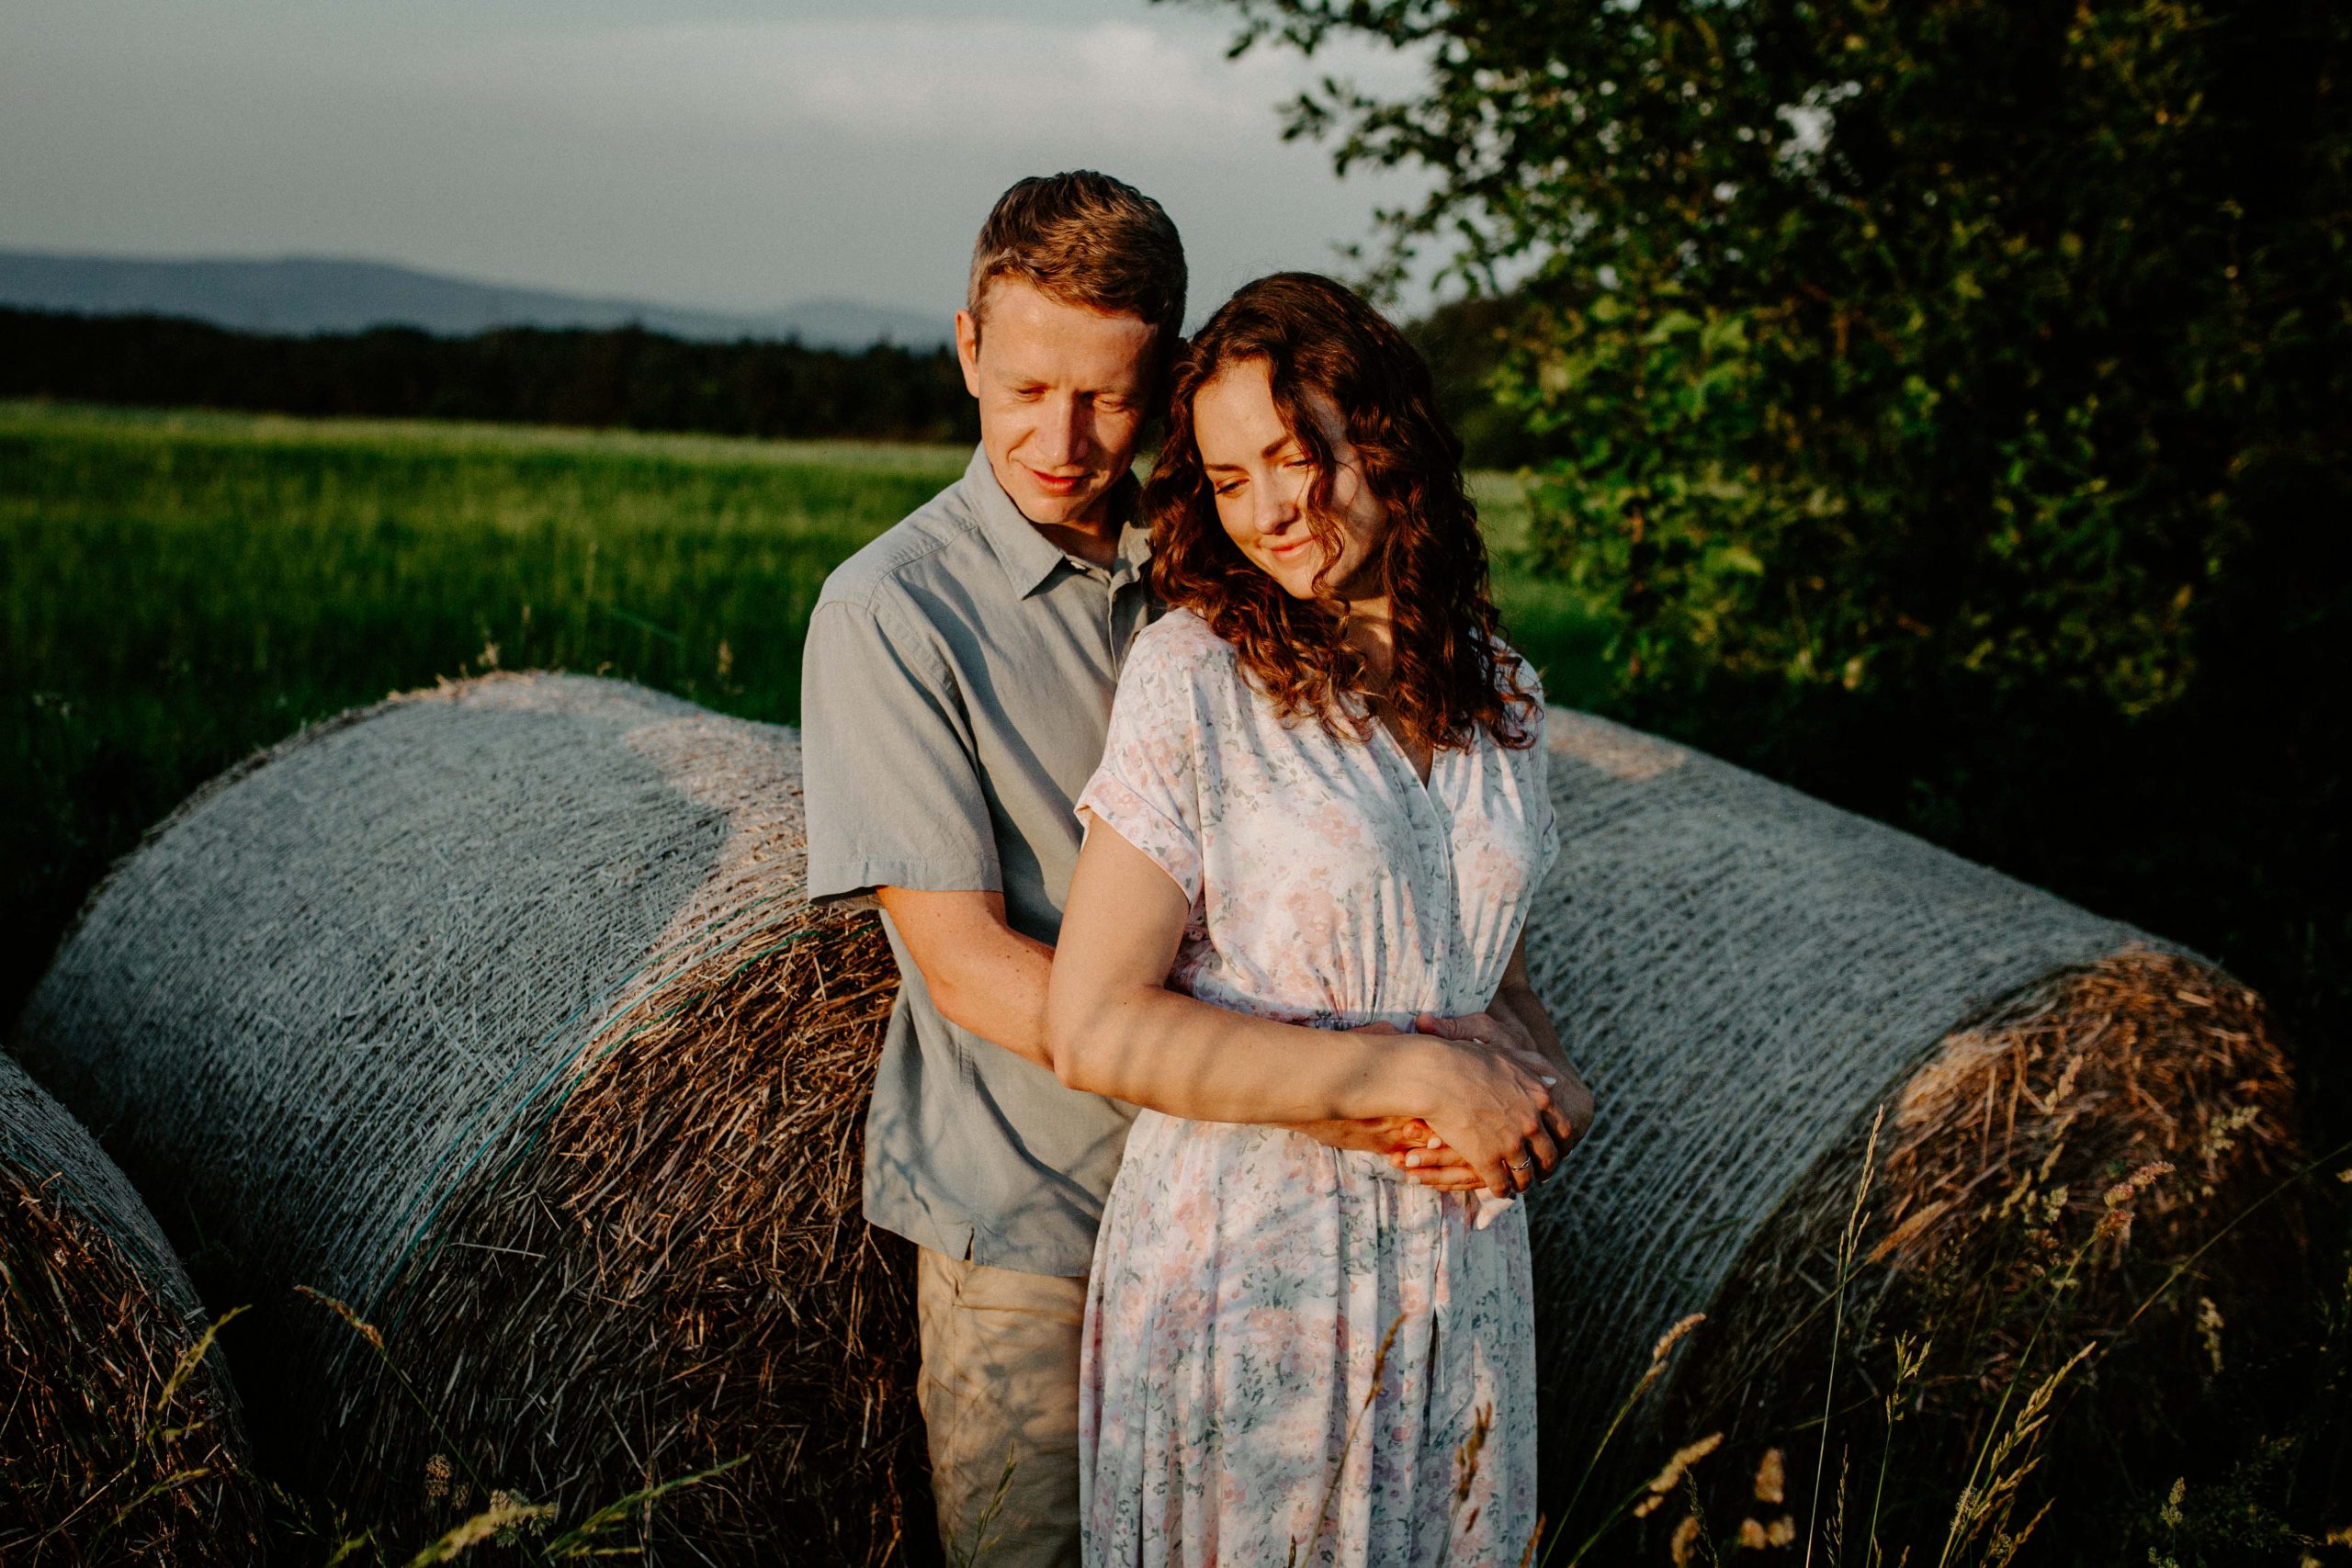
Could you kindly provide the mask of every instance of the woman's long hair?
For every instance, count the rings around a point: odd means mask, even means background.
[[[1534,704],[1511,669],[1498,670],[1499,619],[1490,595],[1487,555],[1461,471],[1462,445],[1439,414],[1428,366],[1392,324],[1347,288],[1317,274],[1276,273],[1246,285],[1216,311],[1176,360],[1163,446],[1143,496],[1154,539],[1153,586],[1169,605],[1191,608],[1238,650],[1245,672],[1287,718],[1312,716],[1328,729],[1369,739],[1369,711],[1351,711],[1345,698],[1369,698],[1363,657],[1346,642],[1346,608],[1318,573],[1314,598],[1297,599],[1245,558],[1223,530],[1195,441],[1192,408],[1198,390],[1226,367],[1256,359],[1266,362],[1280,419],[1315,464],[1305,518],[1329,570],[1344,538],[1330,502],[1337,464],[1309,402],[1318,392],[1338,411],[1373,493],[1385,507],[1389,525],[1366,566],[1387,594],[1393,621],[1394,672],[1385,701],[1399,730],[1430,750],[1467,748],[1481,727],[1506,747],[1523,748],[1534,740]]]

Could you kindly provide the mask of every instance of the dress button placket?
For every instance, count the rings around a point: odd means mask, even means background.
[[[1436,786],[1443,761],[1443,754],[1432,755],[1430,781],[1423,784],[1403,748],[1383,726],[1375,725],[1401,778],[1425,879],[1435,882],[1436,938],[1435,974],[1442,999],[1455,989],[1451,968],[1457,924],[1456,894],[1450,846],[1450,817],[1440,799]]]
[[[1450,995],[1455,987],[1452,967],[1458,920],[1458,899],[1451,852],[1450,815],[1436,789],[1442,756],[1432,758],[1430,784],[1419,792],[1434,840],[1437,875],[1442,900],[1438,942],[1438,977],[1442,994]]]

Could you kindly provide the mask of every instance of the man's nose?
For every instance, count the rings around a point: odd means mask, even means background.
[[[1091,445],[1091,411],[1080,398],[1066,395],[1048,399],[1035,434],[1041,463],[1050,467],[1066,467],[1083,463]]]

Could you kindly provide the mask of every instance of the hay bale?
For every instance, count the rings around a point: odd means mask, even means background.
[[[637,1489],[748,1454],[744,1464],[626,1517],[608,1544],[643,1540],[652,1560],[884,1562],[923,1512],[910,1438],[912,1327],[906,1258],[857,1217],[861,1112],[895,976],[873,918],[814,913],[798,897],[804,876],[796,737],[608,680],[492,677],[398,699],[314,728],[238,770],[187,804],[100,889],[28,1008],[18,1047],[97,1125],[131,1172],[178,1195],[168,1218],[205,1235],[221,1288],[267,1312],[276,1356],[247,1381],[264,1459],[400,1539],[423,1539],[504,1489],[559,1505],[563,1523]],[[300,1297],[299,1285],[342,1302],[382,1343]]]
[[[258,1511],[234,1394],[217,1346],[203,1351],[208,1318],[147,1207],[84,1128],[7,1057],[0,1056],[0,1387],[9,1391],[0,1404],[0,1560],[28,1562],[249,1562],[256,1551]]]
[[[296,739],[191,802],[104,888],[28,1010],[25,1045],[136,1175],[183,1190],[245,1300],[308,1282],[353,1304],[429,1405],[388,1384],[371,1348],[318,1314],[286,1320],[289,1354],[267,1402],[308,1436],[333,1433],[338,1487],[371,1512],[443,1509],[466,1479],[580,1506],[745,1451],[747,1467],[662,1504],[650,1540],[692,1559],[881,1562],[923,1541],[906,1260],[855,1217],[858,1120],[892,980],[873,925],[803,907],[796,739],[611,682],[502,676],[392,702]],[[2253,999],[2191,953],[1682,748],[1564,711],[1548,732],[1565,849],[1529,926],[1534,976],[1603,1107],[1591,1144],[1535,1203],[1548,1472],[1569,1480],[1667,1325],[1693,1310],[1715,1314],[1615,1454],[1645,1465],[1654,1438],[1730,1401],[1758,1433],[1784,1429],[1803,1408],[1785,1325],[1844,1217],[1872,1108],[1896,1104],[1882,1190],[1880,1321],[1902,1319],[1900,1281],[1954,1277],[1962,1308],[1997,1230],[1971,1200],[2028,1166],[2094,1205],[2107,1167],[2167,1148],[2218,1194],[2143,1235],[2176,1256],[2288,1150],[2286,1073]],[[456,1467],[428,1506],[426,1461],[454,1444]]]
[[[2034,1198],[2046,1233],[2088,1234],[2113,1183],[2155,1160],[2182,1168],[2141,1196],[2133,1269],[2078,1295],[2073,1326],[2110,1337],[2138,1299],[2295,1166],[2289,1072],[2256,998],[2190,952],[1685,748],[1584,715],[1555,710],[1545,735],[1564,848],[1529,926],[1530,966],[1572,1055],[1595,1087],[1600,1119],[1567,1178],[1542,1189],[1533,1207],[1551,1472],[1574,1471],[1649,1362],[1658,1335],[1690,1312],[1709,1314],[1603,1471],[1617,1481],[1655,1470],[1663,1449],[1714,1430],[1761,1441],[1818,1418],[1838,1256],[1875,1111],[1888,1107],[1857,1276],[1845,1294],[1849,1346],[1940,1329],[1948,1383],[1997,1393],[2023,1346],[1996,1335],[1962,1344],[1964,1325],[2006,1323],[2003,1301],[2040,1263],[2016,1254],[2020,1198]],[[1982,1416],[1954,1393],[1948,1424],[1980,1432]],[[2280,1273],[2276,1258],[2234,1287],[2249,1294]],[[1874,1403],[1850,1368],[1843,1396]],[[2291,1210],[2267,1234],[2292,1239]]]

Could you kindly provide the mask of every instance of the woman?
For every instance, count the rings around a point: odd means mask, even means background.
[[[1088,823],[1048,992],[1047,1041],[1065,1081],[1141,1105],[1100,1229],[1089,1296],[1080,1398],[1085,1557],[1089,1563],[1517,1563],[1535,1527],[1534,1376],[1524,1189],[1589,1122],[1590,1105],[1527,981],[1521,930],[1531,893],[1555,852],[1533,671],[1500,640],[1477,528],[1424,365],[1387,321],[1329,279],[1285,273],[1246,286],[1205,324],[1175,373],[1165,446],[1147,491],[1157,588],[1170,608],[1127,653],[1102,762],[1079,801]],[[1277,1124],[1419,1118],[1430,1146],[1386,1159]]]

